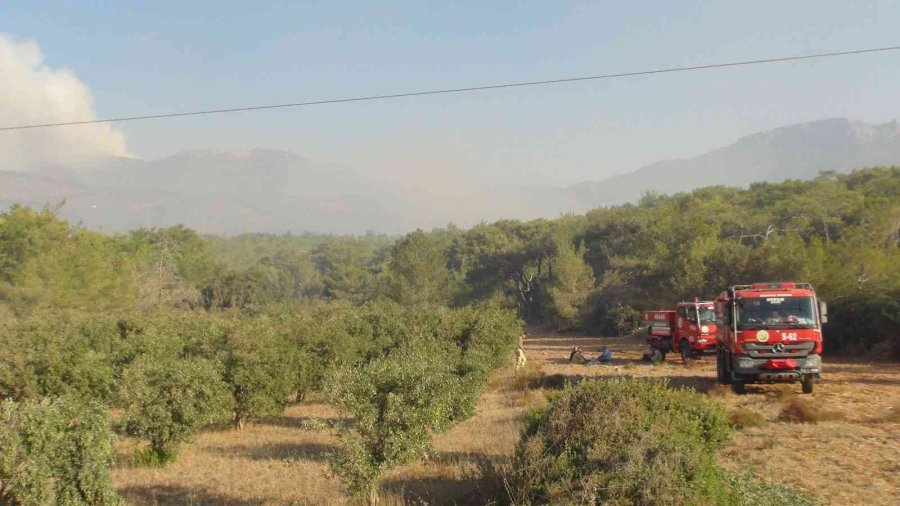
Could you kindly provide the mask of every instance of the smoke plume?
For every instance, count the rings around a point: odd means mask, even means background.
[[[90,120],[95,118],[92,96],[86,85],[77,78],[71,70],[64,68],[51,68],[44,64],[42,51],[34,41],[16,39],[0,32],[0,123],[1,127],[35,124]],[[98,159],[129,156],[124,136],[105,124],[84,125],[23,130],[0,131],[0,170],[28,171],[50,166],[73,169],[83,167]]]

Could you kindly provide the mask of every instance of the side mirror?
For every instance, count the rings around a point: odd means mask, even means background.
[[[827,304],[823,301],[819,301],[819,307],[820,317],[821,323],[826,323],[828,322],[827,309]]]

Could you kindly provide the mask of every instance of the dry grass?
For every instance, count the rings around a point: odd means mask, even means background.
[[[484,504],[506,494],[502,479],[510,474],[524,409],[544,401],[545,393],[562,382],[587,377],[644,376],[669,377],[674,385],[688,387],[709,394],[733,413],[744,409],[772,422],[762,426],[747,426],[736,433],[720,463],[727,468],[743,472],[749,469],[816,493],[825,504],[900,504],[900,420],[900,364],[825,359],[825,376],[813,395],[799,395],[799,385],[750,386],[748,395],[737,396],[715,382],[714,358],[702,358],[685,368],[674,355],[658,366],[639,361],[645,346],[641,338],[590,338],[534,335],[525,346],[530,365],[516,376],[511,367],[496,376],[481,400],[475,417],[436,438],[436,452],[427,460],[390,472],[384,480],[384,504]],[[239,434],[230,430],[205,432],[186,447],[179,461],[163,469],[134,468],[129,464],[136,441],[122,441],[113,475],[115,485],[130,504],[236,504],[350,504],[337,479],[329,473],[326,455],[337,448],[337,441],[317,422],[342,423],[335,413],[314,398],[290,406],[282,417],[252,425]],[[844,418],[807,424],[778,421],[783,409],[796,399],[823,412],[839,413]],[[610,365],[579,366],[568,363],[568,351],[576,344],[593,357],[604,344],[612,349],[615,361]]]
[[[709,388],[706,393],[712,397],[719,398],[723,398],[728,396],[732,394],[731,388],[729,386],[716,383]]]
[[[568,376],[556,373],[558,374],[544,375],[539,383],[535,386],[539,388],[559,390],[557,389],[562,389],[568,384],[572,383],[572,381]]]
[[[761,413],[743,408],[737,408],[729,412],[728,419],[730,424],[737,429],[741,429],[757,427],[763,427],[769,424],[767,420]]]
[[[847,419],[841,412],[828,410],[824,409],[820,406],[810,401],[797,397],[793,397],[786,400],[779,416],[779,420],[792,423],[816,423],[828,421],[839,421]]]
[[[900,424],[900,401],[896,404],[888,407],[881,413],[871,417],[867,421],[868,423],[877,424]]]
[[[518,371],[514,371],[513,375],[507,379],[506,384],[508,390],[521,391],[527,390],[541,383],[545,376],[539,364],[530,363],[523,369]],[[505,378],[507,375],[501,375],[500,378]]]

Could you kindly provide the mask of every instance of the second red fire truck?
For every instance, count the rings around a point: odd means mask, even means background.
[[[643,316],[645,321],[649,326],[649,334],[648,341],[655,354],[664,359],[666,354],[671,351],[679,353],[685,362],[702,355],[711,355],[716,353],[716,321],[713,302],[704,302],[697,299],[692,302],[682,302],[677,304],[674,310],[646,311]]]

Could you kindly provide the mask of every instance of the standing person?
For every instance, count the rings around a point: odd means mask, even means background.
[[[528,335],[526,331],[524,331],[519,335],[518,340],[518,347],[524,349],[524,345],[526,338],[527,340]]]
[[[527,360],[524,351],[521,347],[517,347],[515,351],[516,362],[516,366],[515,370],[517,371],[524,368],[526,364]]]

